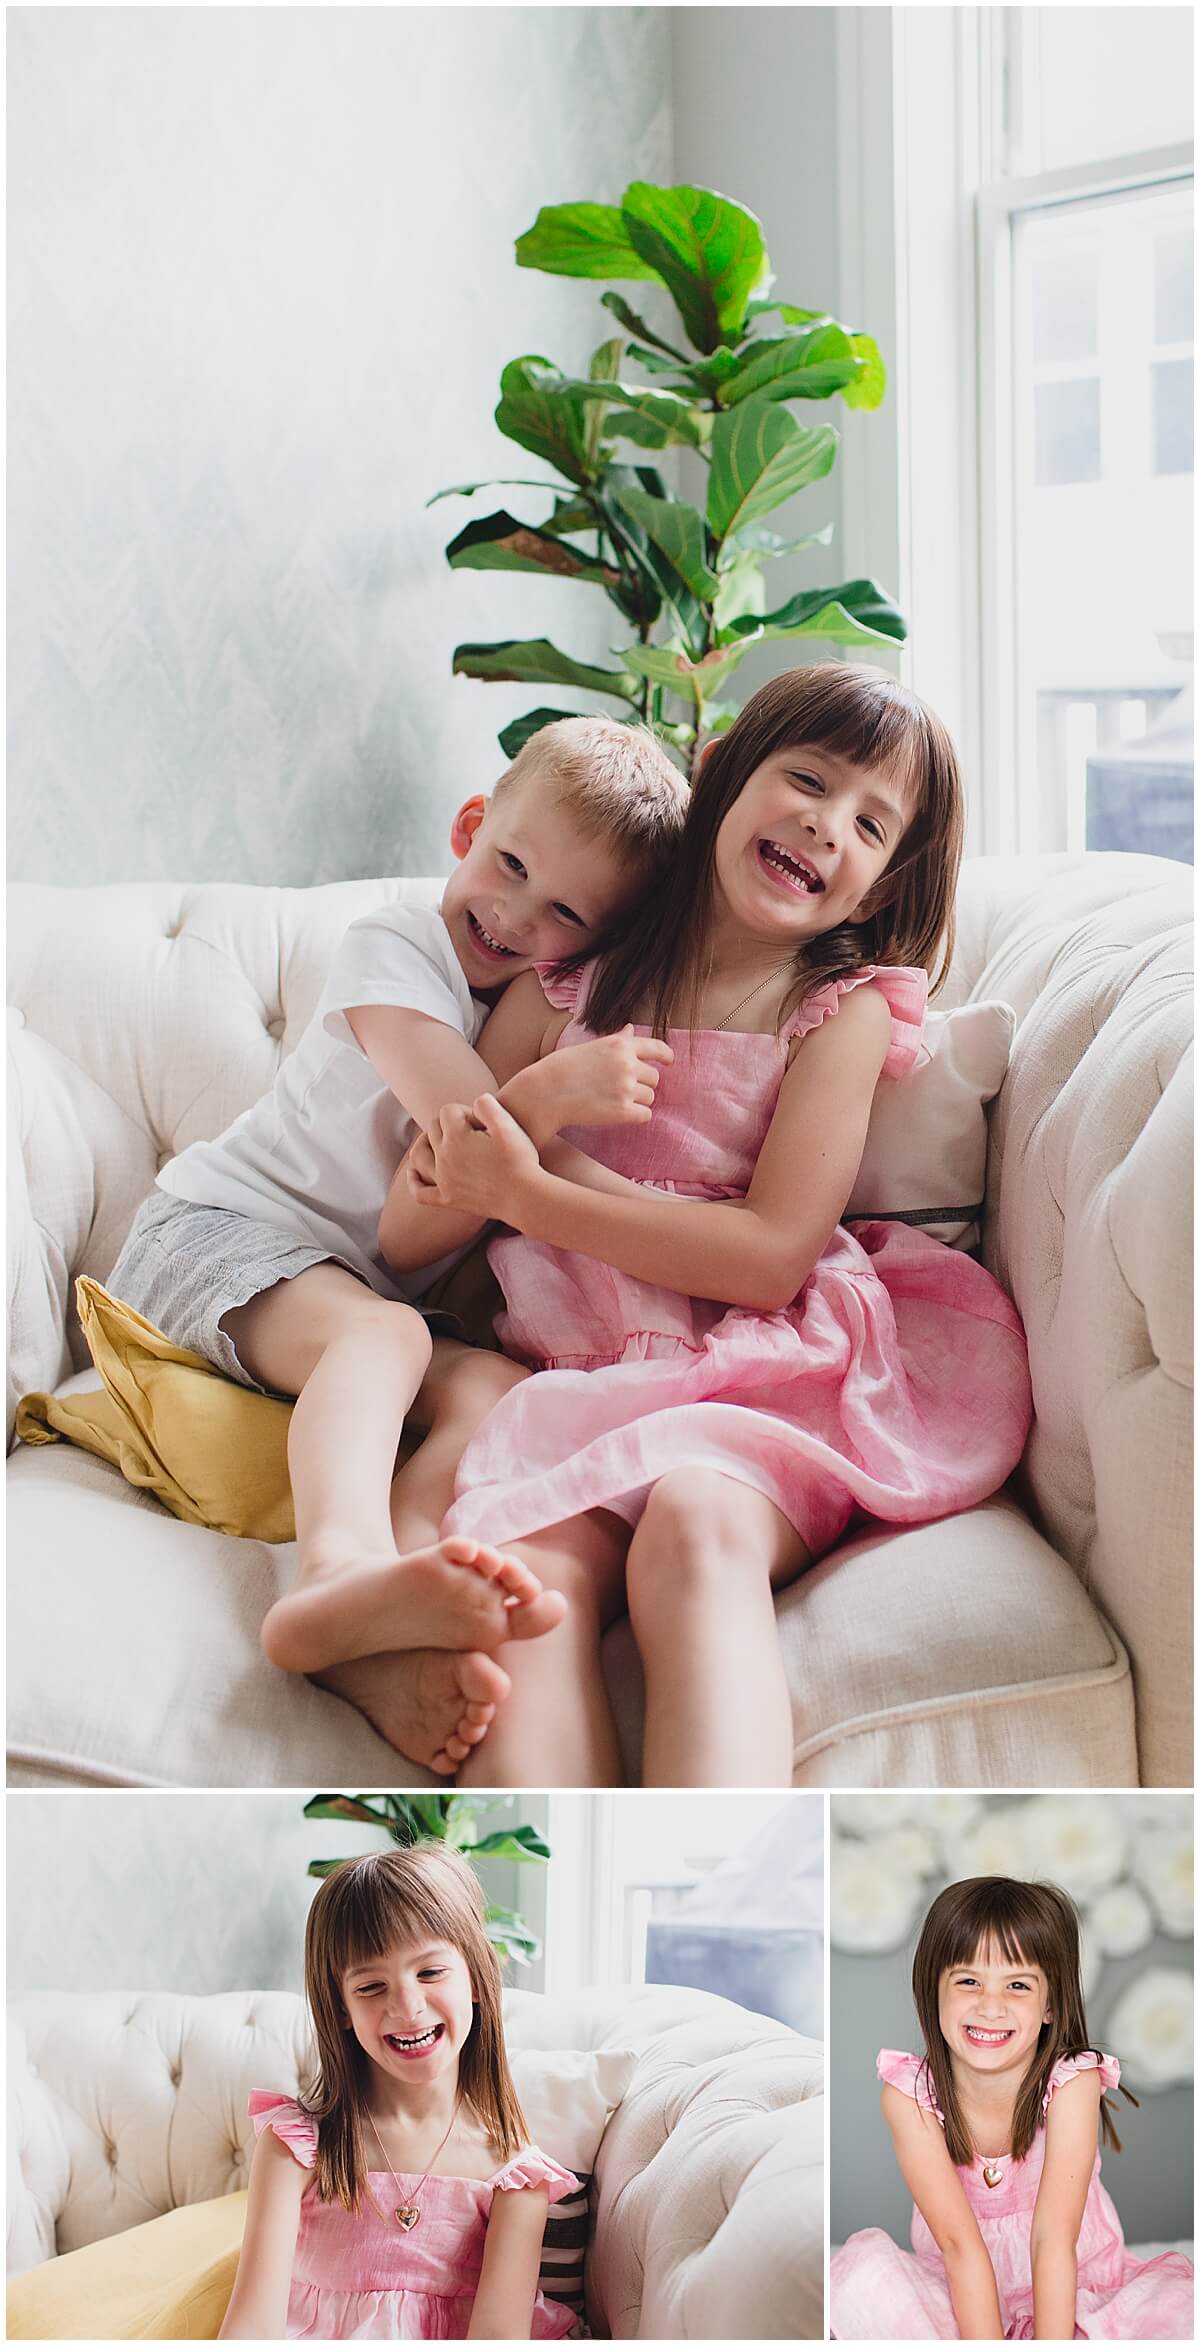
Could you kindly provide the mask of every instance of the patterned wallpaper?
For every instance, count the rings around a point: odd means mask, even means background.
[[[347,1856],[388,1846],[369,1826],[304,1820],[305,1790],[292,1793],[11,1793],[6,1801],[8,1905],[8,1983],[10,1995],[32,1987],[78,1992],[128,1988],[209,1995],[250,1986],[302,1992],[304,1926],[315,1884],[305,1874],[310,1858]],[[536,1932],[544,1930],[545,1903],[541,1869],[490,1859],[482,1870],[491,1900],[523,1912]],[[541,1963],[512,1971],[513,1985],[541,1988]],[[519,1816],[544,1828],[544,1798],[530,1794]],[[519,1821],[498,1811],[488,1825]]]
[[[652,8],[126,8],[10,10],[10,874],[75,883],[160,878],[301,884],[355,875],[443,870],[449,813],[504,765],[494,734],[540,692],[450,679],[455,641],[548,631],[585,658],[604,654],[610,633],[600,597],[520,579],[448,572],[442,546],[483,501],[424,506],[437,487],[531,467],[491,424],[501,363],[534,350],[576,367],[606,331],[594,290],[515,269],[511,243],[545,201],[615,198],[631,176],[670,176],[669,12]]]

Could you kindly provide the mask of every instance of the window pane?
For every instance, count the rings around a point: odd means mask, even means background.
[[[1031,291],[1032,299],[1033,356],[1035,364],[1053,363],[1094,357],[1097,347],[1097,309],[1096,258],[1095,253],[1077,248],[1042,255],[1033,262]]]
[[[1156,363],[1152,368],[1153,424],[1153,469],[1156,474],[1191,474],[1193,467],[1193,361],[1180,359]]]
[[[1041,384],[1035,387],[1036,477],[1038,486],[1055,486],[1100,479],[1100,385],[1096,376]]]
[[[1191,230],[1187,228],[1159,234],[1155,239],[1154,337],[1157,343],[1190,342],[1193,332],[1193,242]]]
[[[1188,859],[1191,849],[1188,793],[1178,774],[1187,749],[1165,755],[1160,733],[1170,709],[1173,739],[1186,733],[1193,646],[1191,360],[1185,338],[1177,356],[1160,356],[1159,317],[1181,243],[1190,237],[1191,187],[1187,183],[1024,212],[1013,225],[1015,619],[1018,675],[1018,725],[1028,844],[1052,851],[1124,846]],[[1093,257],[1097,336],[1092,360],[1057,362],[1037,359],[1037,304],[1067,261],[1086,252]]]
[[[1193,26],[1189,7],[1021,8],[1021,35],[1036,85],[1035,122],[1030,126],[1041,151],[1024,159],[1027,169],[1045,169],[1187,141],[1193,136]]]

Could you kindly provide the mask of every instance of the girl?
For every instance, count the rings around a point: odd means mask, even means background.
[[[1090,2047],[1080,1977],[1078,1920],[1068,1897],[1055,1887],[988,1877],[954,1883],[933,1902],[913,1960],[913,1990],[925,2056],[880,2051],[881,2105],[914,2206],[911,2257],[878,2228],[856,2234],[832,2257],[829,2314],[835,2338],[1173,2339],[1192,2337],[1192,2267],[1174,2252],[1140,2263],[1126,2252],[1118,2216],[1100,2181],[1097,2116],[1106,2142],[1120,2146],[1104,2092],[1119,2085],[1119,2063]]]
[[[328,1877],[312,1902],[306,1931],[305,1972],[319,2059],[319,2080],[309,2103],[255,2091],[249,2105],[257,2135],[243,2248],[222,2338],[560,2338],[574,2326],[571,2311],[545,2303],[536,2285],[547,2205],[578,2190],[575,2177],[530,2144],[503,2045],[499,1964],[483,1930],[483,1896],[466,1862],[438,1846],[418,1846],[353,1860]]]
[[[929,974],[949,957],[963,818],[956,755],[938,719],[885,673],[833,664],[775,678],[706,751],[656,918],[572,976],[517,979],[488,1024],[493,1069],[632,1024],[671,1041],[648,1119],[569,1137],[601,1163],[603,1187],[585,1187],[549,1171],[494,1099],[443,1112],[394,1185],[379,1227],[382,1251],[396,1263],[461,1242],[487,1216],[512,1227],[490,1252],[508,1307],[497,1329],[507,1350],[540,1371],[507,1394],[466,1449],[444,1531],[500,1542],[567,1597],[567,1615],[548,1635],[502,1653],[513,1687],[461,1775],[467,1783],[586,1784],[621,1780],[598,1646],[605,1623],[627,1604],[646,1675],[645,1781],[658,1784],[789,1783],[793,1727],[771,1596],[841,1535],[855,1511],[906,1524],[980,1503],[1019,1461],[1031,1417],[1027,1363],[1016,1310],[984,1268],[899,1223],[840,1224],[857,1171],[877,1080],[901,1078],[918,1061]]]

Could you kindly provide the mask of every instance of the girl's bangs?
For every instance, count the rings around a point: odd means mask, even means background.
[[[464,1915],[454,1901],[440,1896],[430,1879],[414,1874],[401,1884],[388,1866],[359,1866],[331,1928],[330,1961],[337,1975],[361,1964],[383,1958],[393,1948],[411,1945],[422,1936],[452,1945],[466,1957]]]
[[[1055,1966],[1055,1949],[1051,1944],[1051,1934],[1037,1900],[1021,1896],[1021,1884],[1001,1879],[981,1881],[974,1895],[962,1903],[947,1924],[942,1969],[972,1968],[994,1947],[1003,1962],[1024,1969],[1040,1969],[1049,1977]]]
[[[919,767],[926,729],[921,713],[890,696],[861,693],[851,701],[813,698],[817,704],[801,716],[789,711],[773,750],[820,746],[852,763],[870,770],[885,769],[893,774],[900,788],[907,792]]]

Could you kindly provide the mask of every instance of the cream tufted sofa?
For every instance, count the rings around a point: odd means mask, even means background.
[[[506,2034],[512,2050],[633,2048],[640,2054],[632,2085],[608,2124],[596,2165],[597,2198],[588,2264],[589,2315],[598,2330],[618,2338],[818,2338],[823,2330],[823,2096],[821,2047],[776,2022],[695,1990],[653,1987],[551,1999],[511,1989],[505,1997]],[[31,1993],[10,2006],[9,2272],[18,2271],[181,2206],[243,2188],[253,2139],[245,2099],[254,2085],[291,2093],[310,2078],[307,2020],[300,1998],[275,1991],[213,1996]]]
[[[967,1515],[896,1533],[875,1526],[849,1541],[783,1595],[778,1608],[795,1708],[795,1781],[811,1786],[1191,1784],[1189,1115],[1190,887],[1182,868],[1151,857],[1094,856],[974,861],[963,873],[955,963],[944,1003],[1002,997],[1019,1016],[1013,1064],[993,1111],[985,1253],[1019,1305],[1029,1336],[1037,1419],[1017,1488]],[[358,881],[302,891],[217,887],[16,888],[11,917],[10,1392],[53,1387],[84,1369],[71,1285],[80,1270],[105,1279],[137,1205],[170,1152],[222,1127],[265,1087],[311,1013],[335,944],[352,918],[383,898],[433,899],[435,882]],[[9,1469],[10,1781],[219,1785],[420,1781],[348,1707],[264,1663],[257,1624],[292,1570],[292,1551],[224,1538],[175,1521],[100,1462],[65,1446],[16,1452]],[[628,1623],[616,1626],[607,1651],[631,1776],[637,1765],[639,1686]]]

